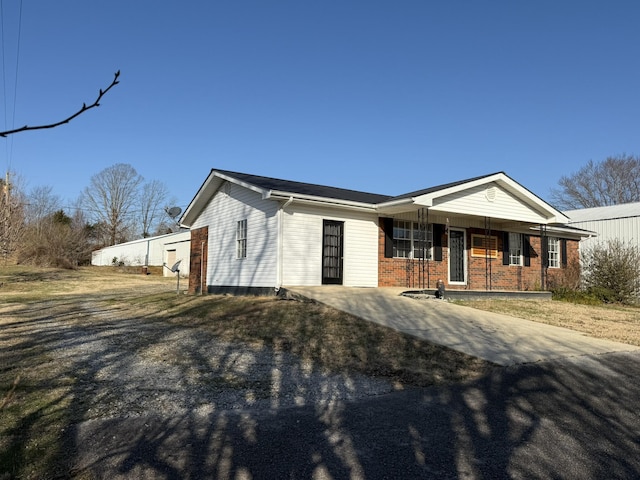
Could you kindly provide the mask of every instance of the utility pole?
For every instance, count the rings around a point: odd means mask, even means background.
[[[4,204],[3,215],[3,224],[1,242],[2,240],[2,252],[6,266],[7,261],[9,246],[9,233],[10,211],[10,174],[8,170],[7,170],[3,187],[4,190],[3,195]]]

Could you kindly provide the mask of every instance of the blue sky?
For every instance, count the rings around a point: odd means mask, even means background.
[[[640,155],[640,3],[631,1],[376,1],[243,0],[170,2],[149,0],[96,2],[83,0],[23,1],[21,24],[17,0],[3,2],[3,129],[57,121],[95,99],[99,88],[108,86],[116,70],[121,70],[121,82],[104,98],[99,108],[86,112],[69,124],[50,130],[21,133],[0,140],[1,170],[15,169],[31,187],[47,185],[70,204],[89,183],[91,176],[116,163],[129,163],[148,180],[164,180],[179,205],[185,208],[212,167],[393,195],[501,170],[546,200],[562,175],[570,175],[589,161],[623,153]]]

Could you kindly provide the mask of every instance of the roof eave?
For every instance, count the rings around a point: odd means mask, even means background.
[[[498,172],[478,179],[426,194],[411,199],[416,204],[428,207],[432,207],[436,199],[442,197],[446,196],[481,185],[494,182],[500,185],[512,194],[526,203],[536,210],[546,218],[546,224],[566,224],[569,220],[563,213],[556,209],[502,172]]]
[[[358,210],[375,211],[376,205],[371,203],[357,202],[339,199],[309,195],[283,191],[269,190],[270,191],[265,191],[262,197],[263,199],[278,200],[283,200],[288,201],[292,198],[294,203],[299,202],[310,204],[330,205],[336,207],[353,209]]]
[[[563,234],[564,238],[568,237],[577,239],[597,237],[598,236],[597,232],[581,229],[574,227],[568,227],[565,225],[546,225],[546,232],[549,233]],[[532,226],[529,230],[540,232],[540,226]]]

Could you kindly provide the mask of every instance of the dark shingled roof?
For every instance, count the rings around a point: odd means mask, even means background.
[[[416,191],[403,194],[390,198],[391,201],[398,200],[406,198],[410,198],[435,192],[449,188],[461,185],[492,176],[502,172],[498,172],[492,174],[484,175],[472,178],[449,183],[436,186]]]
[[[274,190],[289,193],[336,199],[362,203],[375,204],[384,202],[392,198],[391,196],[357,191],[339,188],[273,178],[216,169],[214,171],[266,190]]]
[[[410,198],[432,193],[478,180],[504,172],[498,172],[440,185],[424,189],[395,196],[384,195],[339,188],[273,178],[235,172],[226,170],[214,169],[216,171],[244,182],[266,190],[272,190],[295,194],[307,195],[325,198],[331,198],[362,203],[375,204]]]

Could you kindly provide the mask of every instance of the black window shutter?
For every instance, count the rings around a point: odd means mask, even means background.
[[[443,256],[442,239],[444,231],[444,225],[440,224],[433,224],[433,256],[435,261],[443,261]]]
[[[562,266],[566,267],[567,265],[567,241],[566,239],[562,239],[560,240],[561,244],[561,260]]]
[[[509,248],[509,232],[503,232],[503,265],[509,265],[510,261]]]
[[[529,267],[531,264],[531,253],[530,236],[528,235],[524,235],[523,238],[524,261],[524,266]]]
[[[385,241],[384,254],[385,258],[393,258],[393,218],[381,218],[382,226],[385,236]]]

